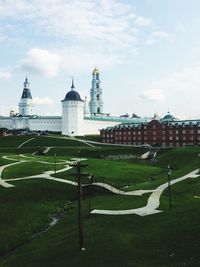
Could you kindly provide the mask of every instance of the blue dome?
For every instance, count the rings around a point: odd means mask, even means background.
[[[61,101],[79,101],[84,102],[81,98],[78,92],[74,90],[72,90],[68,92],[65,97],[64,100]]]
[[[162,121],[172,121],[176,119],[175,117],[168,112],[168,114],[164,116],[161,120]]]

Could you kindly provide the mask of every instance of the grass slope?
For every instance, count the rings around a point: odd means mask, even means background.
[[[199,244],[200,246],[200,223],[199,225],[200,214],[199,209],[200,199],[193,198],[194,194],[200,196],[200,180],[190,180],[184,183],[173,186],[173,207],[171,211],[168,210],[168,203],[166,193],[162,198],[162,208],[165,212],[146,217],[140,217],[135,215],[129,216],[94,216],[89,219],[87,216],[87,203],[84,201],[84,218],[85,240],[86,251],[82,252],[78,250],[77,238],[76,210],[72,211],[69,216],[63,219],[53,228],[42,237],[35,240],[6,257],[1,260],[1,267],[14,267],[18,266],[39,267],[47,266],[52,267],[58,266],[79,267],[102,267],[119,266],[130,267],[134,266],[139,267],[198,266],[200,265]],[[102,202],[106,206],[107,199],[102,198]]]

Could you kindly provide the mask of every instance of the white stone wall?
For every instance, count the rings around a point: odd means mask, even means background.
[[[13,122],[11,118],[9,117],[4,117],[0,118],[0,128],[6,128],[11,130],[12,128],[13,130]]]
[[[84,121],[84,133],[85,135],[90,134],[100,134],[100,129],[108,127],[110,127],[120,124],[120,122],[113,121],[103,120],[103,117],[101,120],[97,120],[93,119],[95,120],[85,118]]]
[[[42,117],[30,118],[30,130],[35,131],[41,130],[39,131],[48,131],[61,132],[62,121],[62,117],[44,117],[40,116]]]

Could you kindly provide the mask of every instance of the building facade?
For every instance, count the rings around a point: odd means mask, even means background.
[[[141,123],[139,124],[123,123],[114,127],[108,127],[100,131],[101,139],[103,143],[124,144],[131,145],[146,145],[166,147],[191,146],[189,145],[200,145],[200,120],[178,120],[169,114],[162,119],[154,119],[149,122]]]
[[[75,89],[74,81],[72,80],[71,89],[67,93],[64,99],[61,101],[62,105],[62,116],[42,116],[34,115],[32,109],[33,108],[31,91],[30,86],[27,76],[24,83],[23,92],[18,106],[19,110],[18,114],[11,110],[9,117],[0,116],[0,128],[6,128],[10,130],[23,129],[34,131],[45,131],[60,132],[64,135],[75,136],[75,135],[98,134],[100,133],[100,129],[110,126],[114,126],[124,122],[139,123],[146,119],[143,119],[135,117],[130,118],[117,116],[112,116],[103,113],[103,107],[102,92],[99,69],[95,68],[92,73],[92,86],[90,92],[90,103],[87,102],[87,98],[83,101],[79,93]]]

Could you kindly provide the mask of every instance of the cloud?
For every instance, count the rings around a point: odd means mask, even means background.
[[[0,69],[0,79],[5,80],[9,80],[10,79],[12,75],[11,76],[11,72],[7,71],[1,71]]]
[[[33,104],[38,105],[52,105],[54,102],[51,98],[47,97],[42,98],[36,97],[34,97],[33,100]]]
[[[162,110],[166,106],[172,110],[175,116],[179,118],[185,117],[186,118],[199,118],[200,116],[199,104],[200,94],[200,67],[199,65],[191,67],[185,68],[181,70],[170,74],[166,77],[162,79],[152,82],[152,84],[148,85],[148,90],[143,93],[140,97],[144,99],[152,100],[157,98],[157,102],[160,101],[159,109]],[[162,100],[166,101],[164,106]],[[157,88],[156,90],[153,88]]]
[[[22,60],[21,64],[21,68],[23,71],[41,75],[46,77],[49,78],[56,76],[59,70],[60,62],[60,57],[57,53],[51,52],[47,50],[36,48],[32,48],[27,52],[26,57]]]
[[[149,44],[153,44],[160,40],[165,40],[169,41],[170,39],[170,34],[164,31],[154,31],[150,36],[147,41],[146,43]]]
[[[51,38],[51,42],[47,42],[48,46],[56,47],[60,50],[66,49],[76,51],[75,54],[80,54],[79,47],[82,47],[87,58],[91,58],[97,62],[101,57],[106,58],[108,63],[113,64],[120,64],[124,60],[136,57],[134,51],[137,47],[140,31],[140,29],[152,25],[151,19],[137,15],[132,4],[128,4],[121,0],[68,0],[45,0],[41,1],[37,0],[17,0],[13,1],[7,0],[0,2],[0,22],[7,19],[14,29],[8,33],[12,36],[14,31],[17,35],[24,39],[24,43],[31,44],[30,32],[33,28],[33,36],[37,37],[37,47],[40,47],[39,43],[45,40]],[[31,54],[27,57],[23,63],[23,67],[36,73],[41,73],[49,77],[54,75],[56,71],[46,71],[43,67],[39,68],[32,60]],[[73,62],[79,69],[79,59],[76,55]],[[15,24],[21,27],[14,27]]]
[[[151,19],[140,16],[138,16],[135,22],[136,25],[142,27],[147,27],[152,25],[152,20]]]
[[[147,90],[143,92],[140,96],[142,99],[146,99],[146,100],[159,102],[163,101],[165,97],[164,98],[164,94],[162,90],[160,89],[149,89],[151,90]]]

